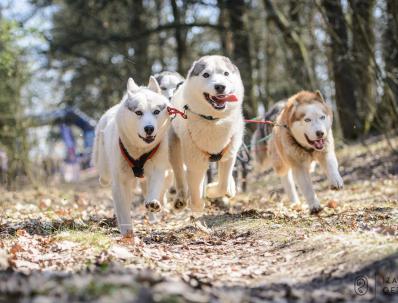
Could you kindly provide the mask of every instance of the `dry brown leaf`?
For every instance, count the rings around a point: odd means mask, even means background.
[[[337,208],[337,202],[335,200],[331,200],[327,203],[327,207],[333,209]]]
[[[19,252],[24,251],[23,247],[19,244],[17,243],[13,245],[10,249],[10,253],[13,255],[14,255]]]
[[[129,232],[122,236],[117,242],[122,244],[129,245],[134,245],[135,241],[134,240],[134,235],[132,231],[129,231]]]

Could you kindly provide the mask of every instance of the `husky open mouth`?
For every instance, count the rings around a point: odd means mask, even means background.
[[[310,140],[306,134],[305,133],[305,137],[308,143],[313,146],[316,150],[322,150],[324,148],[325,142],[325,138],[321,138],[316,140]]]
[[[140,135],[138,136],[144,141],[149,144],[150,143],[152,143],[155,139],[156,136],[149,136],[143,137]]]
[[[211,104],[214,109],[219,110],[223,110],[226,106],[226,102],[235,102],[238,100],[237,99],[236,95],[232,94],[221,94],[214,96],[209,95],[211,94],[205,93],[204,92],[204,96],[207,101]]]

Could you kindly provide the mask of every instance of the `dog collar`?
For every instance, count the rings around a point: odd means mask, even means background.
[[[133,172],[135,177],[139,178],[143,178],[144,176],[144,166],[147,160],[151,159],[157,151],[160,145],[160,143],[158,144],[151,150],[147,153],[142,154],[138,159],[135,159],[130,155],[125,147],[122,142],[120,138],[119,139],[119,145],[121,153],[125,160],[127,161]]]
[[[232,141],[231,139],[228,144],[223,148],[221,152],[216,154],[212,154],[208,152],[203,150],[197,145],[193,139],[191,132],[188,127],[187,129],[192,141],[201,152],[208,156],[208,160],[211,162],[217,162],[222,159],[223,156],[229,147]]]
[[[184,105],[184,107],[183,107],[185,111],[188,111],[200,117],[209,121],[212,121],[219,120],[219,118],[211,116],[212,115],[205,115],[197,113],[191,110],[188,106],[189,105]]]

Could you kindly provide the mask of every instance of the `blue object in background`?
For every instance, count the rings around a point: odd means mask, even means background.
[[[71,107],[67,107],[67,108],[56,110],[31,117],[34,126],[39,126],[59,124],[62,138],[67,148],[67,156],[65,160],[68,163],[76,163],[79,159],[83,169],[90,166],[91,155],[93,147],[95,134],[95,128],[96,124],[95,120],[91,118],[77,108]],[[84,149],[83,153],[77,156],[76,151],[76,143],[70,125],[75,125],[80,128],[83,132]]]

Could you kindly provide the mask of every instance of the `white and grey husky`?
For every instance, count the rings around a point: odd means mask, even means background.
[[[161,90],[155,78],[151,76],[148,87],[139,87],[131,77],[128,81],[127,92],[121,102],[110,109],[102,116],[97,126],[93,158],[94,163],[98,171],[101,183],[111,183],[115,211],[121,234],[132,233],[132,225],[130,213],[134,184],[137,178],[146,177],[148,190],[145,199],[145,206],[151,212],[158,212],[161,206],[160,202],[162,193],[165,171],[169,168],[168,153],[168,140],[167,131],[170,125],[167,110],[170,101],[161,94]]]
[[[163,95],[169,99],[171,99],[180,85],[184,82],[185,79],[177,72],[165,71],[161,72],[161,73],[154,75],[155,78],[159,84],[161,91],[162,95]]]
[[[232,174],[237,152],[241,146],[244,127],[242,112],[242,104],[244,89],[238,68],[227,57],[219,56],[205,56],[194,62],[185,81],[177,91],[171,101],[174,106],[186,112],[188,119],[173,119],[172,126],[170,148],[170,162],[173,168],[176,180],[177,194],[174,207],[178,209],[183,208],[189,199],[191,211],[199,213],[203,211],[204,203],[203,182],[210,161],[219,161],[218,181],[209,184],[206,189],[207,196],[211,198],[226,196],[233,197],[236,193],[235,183]],[[186,171],[183,169],[185,163]]]

